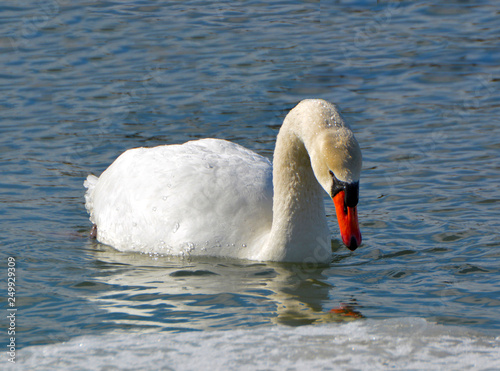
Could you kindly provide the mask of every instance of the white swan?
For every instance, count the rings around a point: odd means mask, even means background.
[[[99,177],[89,175],[84,184],[88,189],[85,195],[86,204],[97,240],[119,250],[186,256],[201,255],[267,261],[309,262],[328,263],[332,257],[329,232],[325,215],[323,196],[325,190],[333,199],[344,244],[352,250],[356,249],[361,243],[356,206],[358,202],[359,182],[362,160],[360,149],[352,131],[344,122],[335,105],[322,100],[303,100],[288,113],[277,137],[273,167],[267,159],[241,146],[224,140],[210,139],[191,141],[184,144],[130,149],[117,158]]]

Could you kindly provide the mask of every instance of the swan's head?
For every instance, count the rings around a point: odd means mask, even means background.
[[[362,157],[360,147],[349,126],[345,123],[334,105],[320,100],[322,108],[317,111],[317,117],[312,120],[314,130],[308,150],[313,170],[318,181],[323,188],[330,196],[334,202],[341,235],[343,242],[350,250],[354,250],[360,245],[362,240],[357,217],[357,207],[359,196],[359,182],[362,163]]]

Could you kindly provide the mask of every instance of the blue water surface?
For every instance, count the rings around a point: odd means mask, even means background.
[[[46,2],[20,1],[1,6],[3,19],[0,25],[0,196],[2,291],[7,299],[7,257],[16,259],[17,346],[58,343],[78,336],[122,331],[134,333],[248,328],[281,324],[295,326],[352,320],[418,317],[443,325],[458,325],[482,332],[498,334],[500,327],[500,163],[500,63],[500,4],[494,0],[433,2],[407,1],[237,1],[80,1],[50,0]],[[359,215],[364,244],[353,253],[341,246],[333,204],[327,200],[327,212],[332,234],[332,262],[329,267],[206,259],[192,260],[117,252],[88,238],[91,225],[84,206],[83,181],[89,172],[98,175],[122,152],[131,147],[179,143],[203,137],[227,138],[272,159],[276,134],[287,111],[303,98],[321,98],[337,103],[355,132],[363,152]]]

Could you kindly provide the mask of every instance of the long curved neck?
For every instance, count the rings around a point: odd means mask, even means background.
[[[295,121],[286,119],[278,134],[273,163],[273,185],[274,189],[273,208],[273,219],[271,231],[265,247],[262,251],[261,258],[267,260],[318,262],[327,262],[331,260],[331,249],[329,232],[326,220],[323,199],[324,191],[317,181],[312,169],[309,155],[306,148],[311,146],[306,143],[309,138],[303,138]]]

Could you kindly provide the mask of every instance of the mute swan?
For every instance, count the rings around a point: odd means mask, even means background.
[[[120,250],[183,256],[209,256],[268,261],[330,263],[332,256],[330,238],[323,202],[324,190],[333,199],[343,243],[354,251],[361,243],[356,206],[358,202],[359,182],[362,160],[361,151],[353,133],[340,115],[335,105],[320,99],[308,99],[302,101],[288,113],[277,136],[273,165],[265,158],[237,144],[217,139],[194,140],[181,145],[167,145],[150,148],[137,148],[128,150],[118,157],[99,177],[89,175],[83,185],[88,189],[85,196],[87,210],[94,225],[93,232],[99,241]]]

